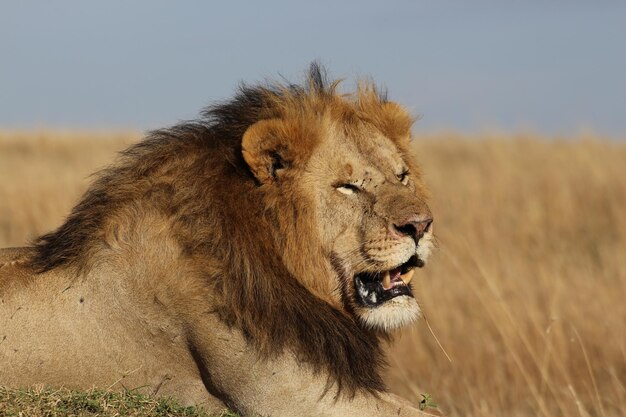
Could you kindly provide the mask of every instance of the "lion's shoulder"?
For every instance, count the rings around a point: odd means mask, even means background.
[[[32,269],[28,265],[28,261],[32,256],[34,252],[34,249],[30,247],[19,247],[15,248],[0,248],[0,289],[6,284],[15,279],[31,277],[33,274]]]
[[[0,268],[19,265],[25,263],[33,253],[33,248],[29,247],[15,247],[11,248],[0,248]]]

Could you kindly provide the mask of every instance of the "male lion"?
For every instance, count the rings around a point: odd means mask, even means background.
[[[390,102],[371,85],[361,85],[354,95],[340,95],[315,63],[304,86],[276,84],[242,87],[233,100],[207,109],[201,119],[150,133],[146,139],[122,153],[116,165],[102,172],[60,228],[39,238],[33,247],[0,251],[0,385],[16,387],[43,384],[76,388],[143,387],[149,394],[166,395],[216,411],[229,407],[249,416],[417,416],[425,413],[386,391],[381,375],[384,360],[381,342],[390,331],[417,319],[421,313],[409,283],[415,267],[423,267],[432,245],[432,216],[426,204],[426,193],[409,146],[412,118],[397,104]]]

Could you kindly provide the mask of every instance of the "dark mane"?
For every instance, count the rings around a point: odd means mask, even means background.
[[[30,264],[41,273],[59,266],[76,263],[84,253],[89,240],[101,229],[104,215],[115,203],[110,191],[122,181],[142,179],[185,148],[197,147],[201,150],[220,148],[222,154],[234,166],[243,170],[247,168],[241,156],[241,138],[248,127],[260,120],[279,116],[280,109],[275,102],[286,95],[303,98],[310,95],[329,96],[334,95],[334,85],[328,81],[325,69],[315,62],[310,65],[306,85],[270,83],[255,85],[241,84],[233,99],[209,107],[202,111],[200,119],[181,123],[172,127],[149,132],[144,140],[122,152],[116,165],[98,172],[95,181],[74,208],[63,224],[56,230],[38,237],[33,243],[36,253]]]
[[[242,156],[241,139],[247,128],[259,120],[276,117],[299,106],[306,107],[314,96],[317,104],[336,97],[336,83],[329,82],[322,67],[314,63],[309,70],[307,82],[303,85],[273,83],[253,86],[242,85],[233,99],[206,109],[198,120],[151,132],[139,143],[122,152],[116,164],[102,171],[63,224],[57,230],[39,237],[34,243],[35,253],[29,264],[41,273],[60,267],[75,267],[79,273],[88,272],[92,256],[106,246],[106,229],[126,207],[157,207],[169,220],[186,257],[223,259],[225,271],[204,277],[216,291],[216,311],[226,323],[239,329],[264,355],[273,356],[290,349],[302,361],[310,364],[318,371],[325,370],[331,374],[330,382],[349,393],[362,388],[372,392],[385,390],[380,373],[384,361],[378,335],[310,293],[282,264],[274,239],[252,231],[270,230],[275,223],[274,214],[263,210],[263,196]],[[377,96],[376,103],[386,101]]]

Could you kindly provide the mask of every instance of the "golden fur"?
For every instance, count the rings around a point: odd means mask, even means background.
[[[9,324],[0,336],[1,385],[24,385],[39,383],[80,387],[113,386],[120,381],[148,387],[157,395],[171,395],[215,410],[225,405],[249,414],[274,415],[362,415],[372,409],[397,410],[403,415],[420,415],[419,410],[386,393],[380,370],[384,364],[381,343],[388,331],[419,317],[419,308],[411,295],[391,296],[379,289],[383,271],[397,271],[410,257],[417,266],[423,265],[431,245],[432,231],[425,190],[409,148],[411,116],[368,85],[362,85],[354,96],[340,95],[315,64],[304,87],[287,85],[242,86],[234,100],[208,109],[200,120],[149,133],[145,140],[123,152],[116,165],[102,172],[60,228],[39,238],[33,248],[0,252],[0,322]],[[303,396],[301,409],[283,394],[290,390]],[[358,275],[379,293],[355,285]],[[385,302],[376,299],[376,294],[391,298]]]

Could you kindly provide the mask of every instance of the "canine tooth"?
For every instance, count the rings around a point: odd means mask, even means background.
[[[408,285],[409,283],[412,279],[414,272],[415,272],[414,269],[412,269],[400,276],[405,285]]]
[[[386,272],[383,278],[382,283],[383,287],[385,290],[391,288],[391,281],[390,272]]]

